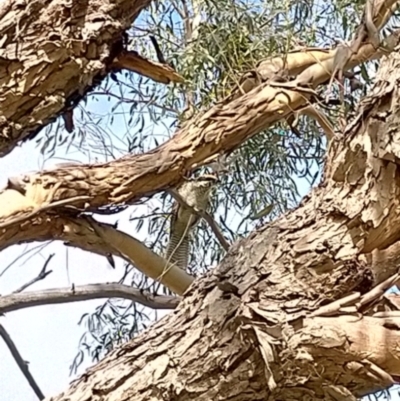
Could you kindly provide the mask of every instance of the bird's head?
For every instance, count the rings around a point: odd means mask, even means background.
[[[215,175],[208,174],[204,174],[204,175],[194,178],[193,181],[195,183],[200,187],[206,189],[211,189],[216,186],[219,180],[218,179]]]
[[[198,205],[200,208],[204,208],[203,203],[207,203],[211,190],[215,187],[218,182],[218,180],[216,176],[209,174],[204,174],[204,175],[193,178],[185,182],[179,187],[178,192],[189,205],[194,206]]]

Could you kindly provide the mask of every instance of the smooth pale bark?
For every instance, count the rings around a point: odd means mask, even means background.
[[[400,158],[400,91],[396,83],[400,76],[400,55],[396,53],[381,69],[380,76],[371,96],[363,100],[358,116],[340,140],[335,141],[330,145],[324,180],[298,208],[234,245],[221,264],[202,278],[194,282],[176,310],[137,338],[114,351],[72,384],[68,390],[52,400],[100,400],[104,401],[149,400],[172,401],[195,400],[353,400],[357,397],[389,386],[400,373],[400,318],[395,315],[387,319],[382,312],[376,313],[364,296],[379,283],[397,272],[400,260],[400,178],[398,162]],[[339,307],[323,312],[322,306],[350,294],[348,300]]]

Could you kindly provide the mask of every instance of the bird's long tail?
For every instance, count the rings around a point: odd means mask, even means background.
[[[174,264],[178,267],[184,270],[187,268],[189,259],[189,243],[191,227],[193,222],[194,216],[191,216],[188,221],[186,227],[182,227],[182,225],[176,225],[175,227],[171,227],[172,229],[170,236],[169,243],[167,247],[166,254],[166,260],[170,263]]]
[[[171,263],[184,270],[186,270],[188,264],[189,254],[189,235],[182,237],[178,235],[172,235],[169,242],[166,253],[166,257],[167,261]]]

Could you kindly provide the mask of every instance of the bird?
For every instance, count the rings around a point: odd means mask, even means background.
[[[184,270],[186,269],[188,264],[190,235],[199,222],[201,217],[197,214],[193,214],[192,211],[175,200],[172,210],[172,214],[170,226],[170,234],[169,241],[165,255],[166,260],[170,263]],[[197,211],[206,211],[212,190],[216,185],[218,181],[216,175],[205,174],[190,180],[186,181],[177,188],[177,192],[185,203]]]

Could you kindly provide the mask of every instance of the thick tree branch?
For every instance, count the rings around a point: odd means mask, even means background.
[[[68,225],[73,229],[63,238],[71,245],[77,245],[81,248],[83,244],[90,247],[97,253],[105,254],[109,253],[121,257],[132,264],[146,275],[163,284],[172,291],[180,295],[182,295],[193,281],[195,279],[186,272],[155,253],[140,241],[129,235],[118,230],[110,224],[100,223],[89,217],[75,219],[75,221],[71,219]]]
[[[2,53],[4,63],[0,69],[0,81],[4,92],[0,92],[2,101],[0,110],[7,110],[7,115],[0,115],[0,156],[8,153],[20,140],[33,138],[43,126],[54,120],[56,116],[67,113],[95,86],[106,76],[115,63],[121,63],[120,67],[130,65],[129,69],[145,69],[136,61],[136,68],[124,55],[122,35],[130,26],[141,10],[149,4],[151,0],[121,1],[116,7],[113,0],[102,1],[100,6],[98,0],[90,0],[83,11],[79,2],[73,3],[69,13],[63,13],[64,2],[60,0],[44,3],[38,0],[31,0],[31,7],[39,16],[37,23],[43,29],[37,30],[36,25],[28,24],[25,36],[31,39],[21,44],[18,36],[19,30],[17,25],[20,18],[24,17],[24,9],[19,7],[4,7],[0,24],[0,32],[6,30],[7,34]],[[394,0],[381,2],[374,23],[379,28],[385,23],[391,14]],[[81,37],[76,34],[71,38],[64,38],[54,32],[63,31],[63,26],[81,26]],[[300,72],[309,65],[310,57],[306,63],[302,54],[298,53],[294,58],[290,70]],[[22,90],[19,85],[19,81],[6,72],[12,67],[13,71],[19,76],[27,77]],[[329,52],[316,60],[324,62],[329,58],[333,59],[335,51]],[[179,80],[178,76],[171,71],[170,79]],[[38,59],[43,54],[52,55],[45,59]],[[265,66],[260,66],[260,77]],[[75,46],[68,46],[69,39]],[[47,45],[50,36],[52,46]],[[46,74],[36,73],[45,70]],[[9,21],[15,21],[11,27]],[[14,52],[18,45],[18,53]],[[370,54],[367,58],[374,56]]]
[[[219,103],[204,114],[189,122],[169,141],[154,150],[142,155],[136,155],[102,165],[90,166],[75,166],[44,172],[10,180],[7,191],[0,192],[0,203],[10,205],[0,212],[0,224],[17,223],[37,214],[45,208],[50,209],[69,199],[90,198],[85,201],[77,202],[76,206],[94,209],[105,204],[114,204],[131,202],[147,194],[153,193],[177,183],[185,173],[214,155],[233,150],[244,141],[275,122],[308,104],[311,92],[306,91],[298,86],[308,85],[314,87],[328,80],[335,67],[334,62],[335,51],[320,54],[320,58],[316,57],[312,49],[308,56],[301,54],[299,66],[294,58],[286,63],[292,69],[303,69],[294,82],[286,83],[274,83],[261,85],[228,104]],[[347,69],[372,57],[377,57],[377,51],[372,45],[367,43],[360,47],[359,52],[351,58]],[[375,24],[379,27],[385,22],[392,11],[393,0],[381,3]],[[75,183],[73,193],[68,188],[67,183],[71,178]],[[256,74],[262,75],[262,69],[268,69],[264,64]],[[111,176],[119,178],[112,183],[107,179]],[[308,65],[311,59],[315,64]],[[28,194],[35,194],[32,199]],[[281,63],[287,58],[281,58]]]
[[[52,211],[53,204],[61,212],[60,205],[64,206],[72,212],[82,210],[92,210],[106,204],[122,204],[164,188],[179,181],[182,173],[219,152],[232,150],[244,140],[307,102],[307,95],[297,90],[278,89],[274,86],[263,85],[226,105],[220,103],[185,127],[168,142],[147,154],[131,156],[106,164],[90,166],[69,166],[10,180],[7,188],[0,193],[0,224],[8,229],[0,231],[0,248],[4,248],[12,244],[35,240],[62,238],[72,244],[104,255],[103,251],[85,242],[84,237],[69,239],[63,228],[62,220],[58,219],[60,224],[45,227],[52,221],[45,212]],[[119,255],[129,260],[146,274],[157,280],[163,279],[166,286],[181,295],[192,281],[191,277],[169,267],[161,269],[163,259],[153,253],[144,252],[143,255],[151,255],[150,259],[133,250],[129,255],[127,247],[121,252],[115,244],[109,253]],[[312,70],[315,82],[322,82],[329,79],[329,74],[321,62],[304,71]],[[376,51],[369,45],[365,45],[359,52],[371,56]],[[41,225],[41,230],[33,232],[30,228],[32,223],[28,217],[34,217],[35,223]],[[135,243],[134,249],[141,245],[133,240],[121,240],[121,244]],[[68,184],[74,182],[73,194]],[[85,203],[80,204],[79,197],[86,199]],[[75,199],[75,205],[67,205]],[[94,241],[103,245],[105,241]],[[176,281],[175,274],[181,277]]]
[[[36,291],[23,292],[23,293],[0,296],[0,313],[4,313],[41,305],[58,304],[76,302],[95,299],[108,298],[118,298],[127,299],[141,304],[154,309],[174,309],[180,301],[179,297],[159,295],[153,295],[144,291],[125,285],[113,283],[107,283],[103,284],[94,284],[61,288]]]
[[[33,138],[45,126],[58,116],[71,109],[108,75],[114,60],[123,50],[123,36],[126,30],[130,28],[142,9],[150,4],[151,0],[89,0],[85,2],[73,1],[68,5],[68,12],[65,12],[65,0],[29,0],[29,17],[25,7],[21,7],[18,1],[14,0],[9,3],[11,7],[4,6],[0,13],[0,33],[2,38],[0,76],[0,156],[9,153],[19,141]],[[21,40],[20,21],[28,19],[22,36],[30,40]],[[66,26],[79,26],[80,30],[65,30]]]
[[[234,245],[218,267],[191,285],[176,311],[142,335],[111,353],[55,400],[89,399],[98,396],[105,400],[144,400],[182,401],[196,397],[197,401],[215,399],[303,399],[324,400],[351,399],[388,386],[399,373],[399,322],[395,319],[364,316],[361,306],[350,302],[337,309],[334,317],[312,317],[312,313],[331,302],[353,293],[368,300],[375,286],[396,272],[394,262],[381,274],[377,274],[368,258],[374,251],[383,252],[397,245],[400,238],[400,180],[398,162],[400,155],[399,89],[397,84],[400,73],[399,55],[395,53],[380,74],[372,96],[364,100],[357,117],[341,140],[333,140],[330,145],[324,181],[300,207]],[[279,118],[306,104],[311,92],[303,90],[299,82],[314,86],[327,80],[334,64],[329,60],[312,66],[301,74],[292,87],[277,83],[256,88],[228,105],[222,103],[189,124],[173,139],[152,152],[120,161],[118,170],[116,162],[85,169],[65,169],[33,175],[9,186],[0,196],[0,201],[19,199],[20,205],[4,202],[8,207],[2,216],[5,220],[70,197],[68,180],[74,180],[75,196],[90,196],[89,204],[94,208],[112,202],[130,202],[149,192],[160,190],[179,180],[182,173],[216,153],[233,148]],[[54,238],[70,236],[79,244],[73,233],[64,234],[80,223],[61,221],[65,208],[37,212],[31,221],[9,226],[0,233],[3,244],[28,235],[34,225],[37,237],[52,233]],[[221,277],[237,288],[236,293],[226,293],[218,284]],[[373,46],[367,44],[362,47],[357,56],[366,52],[375,57]],[[81,228],[95,233],[104,243],[106,236],[89,225]],[[51,212],[60,214],[60,221],[50,229]],[[81,202],[68,210],[76,212],[89,206]],[[369,333],[378,333],[378,340],[374,339]],[[400,256],[394,251],[393,261]]]
[[[53,240],[61,240],[67,245],[74,246],[106,257],[110,254],[121,257],[132,264],[146,275],[160,282],[177,294],[182,295],[194,279],[191,275],[174,265],[170,264],[162,257],[156,254],[141,242],[129,235],[118,230],[112,225],[100,223],[88,216],[74,217],[70,215],[52,214],[47,217],[39,215],[34,227],[35,239],[32,235],[32,226],[23,223],[19,228],[15,226],[0,231],[0,235],[4,241],[0,243],[0,249],[14,243],[27,242],[34,240],[38,241]]]
[[[231,151],[247,139],[289,114],[309,103],[310,92],[295,86],[289,90],[284,83],[272,83],[262,85],[228,104],[218,104],[205,113],[186,124],[173,138],[157,148],[145,154],[128,156],[119,160],[103,164],[71,166],[10,179],[7,188],[0,193],[0,203],[7,206],[0,211],[0,224],[4,225],[14,221],[19,222],[28,217],[35,215],[45,208],[49,210],[53,206],[58,206],[63,200],[76,199],[75,207],[93,210],[106,204],[130,203],[145,195],[149,195],[178,183],[182,176],[196,166],[216,155]],[[329,79],[329,71],[333,69],[332,58],[323,62],[314,64],[299,75],[305,79],[312,79],[311,85],[315,86]],[[352,60],[353,64],[375,55],[375,49],[367,43]],[[72,192],[67,183],[74,180],[74,188]],[[87,201],[77,201],[82,195]],[[32,199],[29,194],[36,194]],[[115,177],[111,182],[109,177]]]
[[[284,57],[274,57],[260,61],[254,70],[246,72],[240,79],[238,87],[227,100],[235,99],[248,92],[263,83],[280,76],[296,76],[298,82],[311,84],[314,88],[333,76],[336,67],[337,53],[341,51],[340,47],[335,49],[329,49],[309,48],[297,49],[289,52]],[[352,54],[347,64],[343,66],[344,70],[352,68],[361,63],[372,58],[379,58],[388,51],[390,52],[394,47],[398,37],[399,31],[389,36],[385,41],[380,49],[375,49],[375,46],[368,41],[364,43],[362,42],[357,50],[356,54]],[[377,30],[380,30],[388,21],[393,14],[397,7],[398,0],[386,0],[374,2],[373,22]],[[325,69],[325,74],[321,73],[321,67]],[[363,20],[360,24],[364,24]]]

